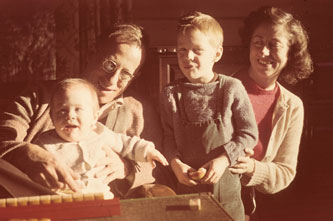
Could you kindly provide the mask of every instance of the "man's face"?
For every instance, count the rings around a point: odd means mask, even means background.
[[[142,59],[142,49],[138,46],[134,44],[118,44],[110,50],[110,52],[105,58],[100,61],[96,65],[92,70],[87,73],[87,79],[96,86],[100,104],[104,104],[108,103],[112,101],[116,98],[123,93],[135,76],[141,65]]]

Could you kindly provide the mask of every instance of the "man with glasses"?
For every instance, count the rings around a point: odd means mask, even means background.
[[[122,24],[114,27],[110,34],[104,37],[99,45],[97,55],[92,59],[85,72],[85,77],[96,86],[101,109],[99,120],[113,131],[126,134],[131,136],[136,135],[155,143],[156,148],[161,145],[161,129],[158,116],[151,105],[143,100],[139,100],[131,96],[126,96],[124,92],[135,78],[139,75],[139,70],[143,63],[145,55],[145,42],[141,27],[131,24]],[[73,171],[39,146],[33,144],[33,140],[42,132],[53,128],[49,113],[49,101],[52,85],[44,84],[38,84],[21,96],[2,113],[0,119],[0,169],[14,166],[24,172],[32,180],[49,188],[59,188],[65,183],[74,191],[81,191],[75,180],[79,177]],[[128,190],[145,183],[153,183],[152,168],[147,162],[137,165],[126,159],[121,158],[111,151],[106,158],[97,166],[105,165],[104,169],[96,173],[97,177],[108,175],[104,182],[112,183],[113,192],[120,197],[126,197]],[[17,197],[21,195],[10,184],[3,185],[2,192]],[[14,173],[12,168],[8,173]],[[15,170],[16,175],[21,172]],[[0,176],[0,180],[5,179]],[[15,184],[14,180],[11,184]]]

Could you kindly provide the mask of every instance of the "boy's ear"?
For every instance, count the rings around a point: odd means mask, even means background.
[[[215,63],[219,61],[221,58],[223,54],[223,46],[219,46],[216,52],[215,61],[214,59]]]

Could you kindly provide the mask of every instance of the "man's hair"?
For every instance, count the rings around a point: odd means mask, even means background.
[[[89,82],[83,79],[79,78],[67,78],[57,83],[53,91],[50,102],[50,108],[51,112],[53,108],[53,103],[55,98],[57,95],[57,94],[65,92],[68,89],[72,87],[82,86],[90,91],[92,101],[94,106],[92,107],[94,110],[94,112],[97,112],[99,108],[99,103],[97,94],[95,86]]]
[[[222,46],[223,42],[223,30],[221,26],[217,20],[211,16],[198,11],[194,11],[184,15],[178,20],[177,28],[177,32],[178,36],[180,34],[184,35],[190,31],[197,30],[201,31],[203,33],[209,37],[210,39],[211,44],[217,47]]]
[[[139,47],[143,50],[146,50],[148,46],[148,41],[147,36],[144,31],[142,27],[138,25],[130,23],[117,23],[108,30],[102,35],[98,41],[97,47],[97,51],[100,53],[104,54],[103,52],[107,53],[109,46],[112,46],[116,44],[124,44],[135,45]]]
[[[286,82],[290,84],[296,84],[299,80],[307,78],[313,71],[313,63],[309,52],[308,47],[309,38],[307,32],[300,21],[294,18],[292,14],[286,12],[279,8],[275,7],[268,6],[264,6],[253,12],[244,20],[244,25],[240,32],[243,42],[246,47],[249,47],[253,33],[258,26],[264,23],[266,24],[270,24],[274,26],[283,26],[285,31],[289,34],[289,46],[288,59],[286,67],[281,71],[280,77]]]

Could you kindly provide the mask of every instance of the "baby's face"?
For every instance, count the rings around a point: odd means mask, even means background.
[[[207,83],[211,81],[214,76],[213,69],[213,65],[219,60],[222,55],[222,47],[218,47],[212,44],[210,37],[198,30],[193,30],[185,32],[187,34],[178,34],[177,41],[177,53],[178,63],[180,68],[182,72],[189,81],[193,83]]]
[[[57,133],[61,138],[67,141],[74,142],[80,141],[88,137],[93,130],[97,120],[97,111],[94,110],[94,104],[91,93],[88,88],[78,85],[80,86],[73,86],[58,94],[54,98],[52,105],[51,117]]]

